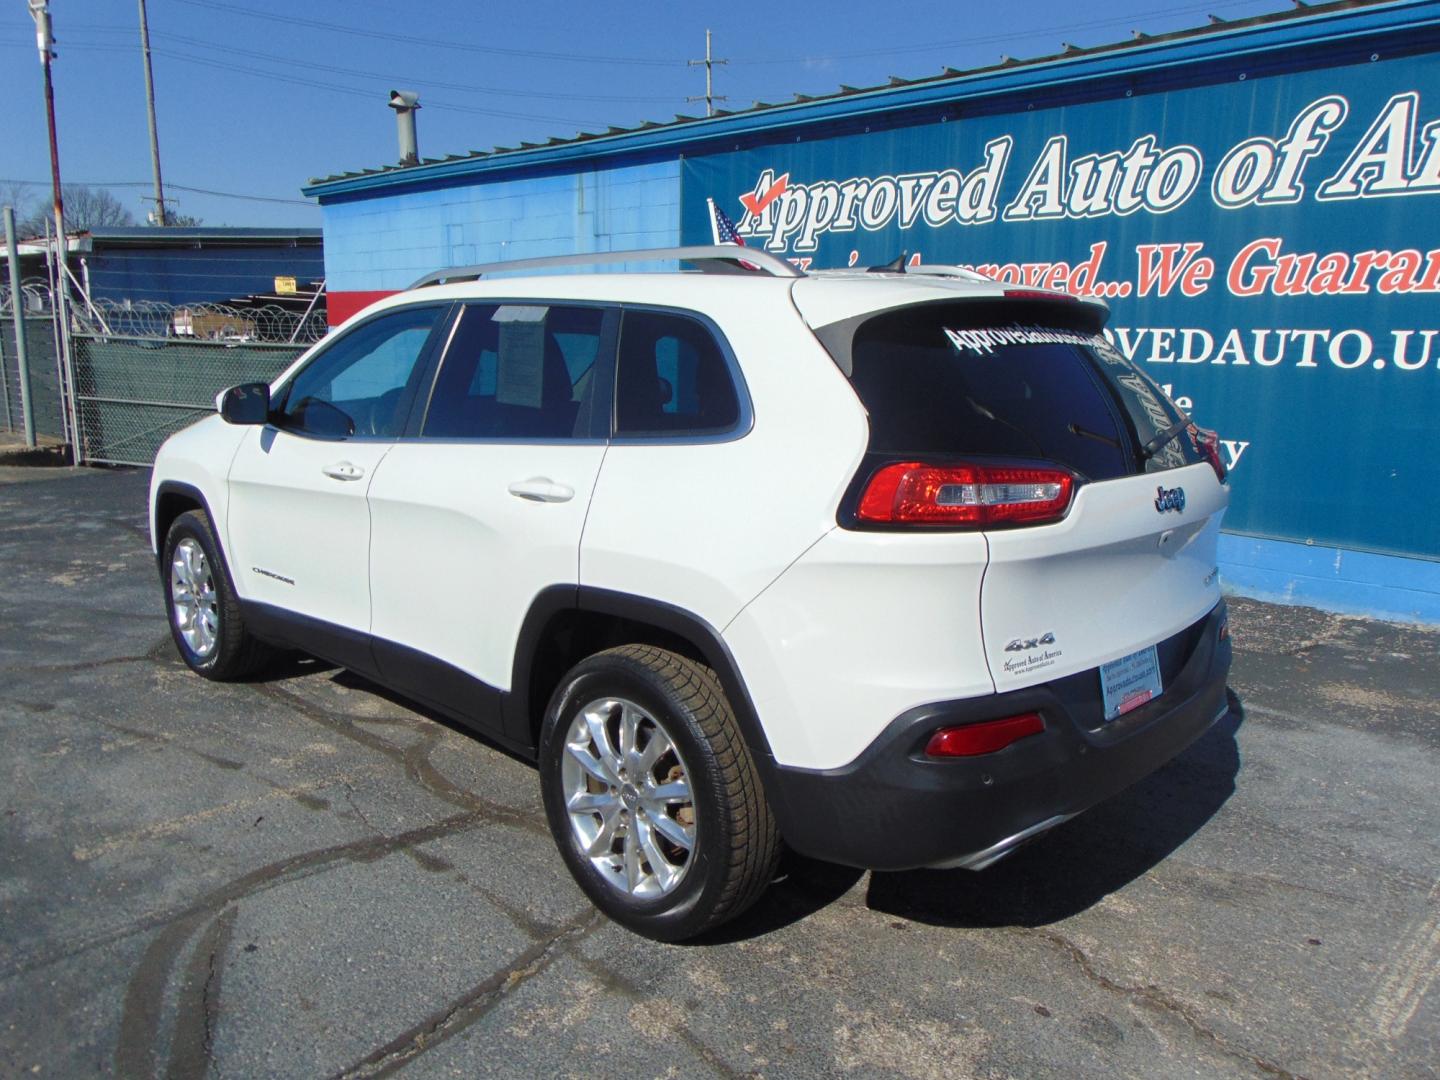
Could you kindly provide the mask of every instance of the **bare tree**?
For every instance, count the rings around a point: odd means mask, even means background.
[[[62,190],[65,206],[66,231],[78,231],[107,226],[127,226],[135,224],[134,214],[105,189],[76,185],[63,185]]]
[[[194,215],[184,214],[167,208],[165,225],[173,227],[197,227],[203,224],[203,219]]]
[[[8,205],[13,208],[18,230],[28,236],[28,226],[35,212],[36,195],[34,185],[16,181],[7,181],[0,185],[0,206]]]
[[[62,186],[66,230],[73,233],[108,226],[127,226],[135,224],[134,215],[106,189],[67,184]],[[22,229],[32,235],[44,233],[44,223],[50,212],[48,205],[33,208]]]

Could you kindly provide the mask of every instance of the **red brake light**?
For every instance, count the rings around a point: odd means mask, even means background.
[[[899,462],[881,467],[870,479],[860,499],[857,511],[858,520],[872,523],[977,526],[1016,523],[1039,523],[1057,520],[1067,511],[1074,484],[1073,475],[1059,468],[964,465],[929,465],[919,462]]]
[[[974,756],[996,752],[1023,738],[1044,732],[1044,723],[1038,713],[1026,713],[998,720],[938,729],[927,743],[925,754],[934,757],[951,757]]]
[[[1196,448],[1211,465],[1221,483],[1226,482],[1227,470],[1220,452],[1220,442],[1216,431],[1199,428],[1192,425],[1191,436]]]
[[[1027,299],[1054,301],[1076,301],[1077,297],[1069,293],[1058,291],[1051,291],[1032,289],[1005,289],[1003,296],[1008,299]]]

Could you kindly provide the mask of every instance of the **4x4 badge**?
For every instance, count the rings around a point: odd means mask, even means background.
[[[1163,513],[1172,510],[1183,513],[1186,503],[1186,499],[1183,487],[1177,487],[1173,489],[1166,489],[1162,487],[1157,487],[1157,496],[1153,502],[1157,512]]]
[[[1010,652],[1028,651],[1040,647],[1054,644],[1056,639],[1053,632],[1047,632],[1037,638],[1027,639],[1014,639],[1005,646],[1005,651]]]

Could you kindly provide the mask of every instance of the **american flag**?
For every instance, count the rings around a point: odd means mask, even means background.
[[[718,206],[713,198],[708,198],[707,203],[709,208],[711,221],[713,242],[717,244],[731,244],[741,246],[746,246],[744,238],[740,235],[734,223]]]

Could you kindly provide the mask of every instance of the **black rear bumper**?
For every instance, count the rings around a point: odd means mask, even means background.
[[[1203,734],[1227,709],[1226,681],[1232,657],[1223,600],[1208,616],[1158,645],[1164,692],[1157,699],[1108,723],[1104,721],[1098,673],[1094,669],[1024,690],[919,707],[897,717],[857,760],[840,769],[820,771],[776,766],[768,786],[787,843],[803,855],[864,868],[894,870],[931,866],[983,868],[1019,843],[1121,791],[1167,763]],[[925,757],[923,748],[936,728],[1005,717],[1026,712],[1039,712],[1046,731],[984,756],[939,760]]]

